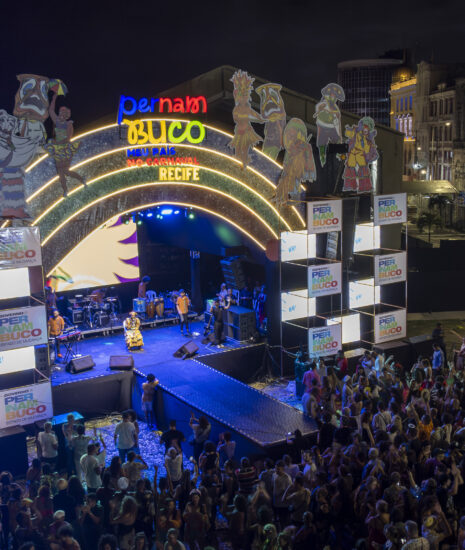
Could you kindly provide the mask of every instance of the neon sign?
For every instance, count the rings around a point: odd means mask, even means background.
[[[134,120],[123,119],[122,123],[128,126],[128,133],[127,137],[130,145],[156,144],[165,143],[168,141],[175,144],[187,141],[192,144],[196,144],[203,141],[206,133],[205,128],[200,121],[191,121],[187,123],[183,123],[179,121],[170,122],[168,128],[165,120],[156,121],[148,120]],[[155,123],[159,125],[159,136],[155,138],[153,124]]]
[[[120,98],[118,112],[118,124],[121,124],[125,115],[130,116],[138,112],[142,114],[158,112],[161,113],[170,112],[179,113],[190,113],[194,114],[207,112],[207,102],[204,96],[191,97],[191,96],[171,98],[164,97],[158,98],[148,98],[144,97],[137,100],[130,96],[121,95]]]
[[[198,165],[200,164],[196,157],[178,157],[158,158],[146,157],[148,158],[127,159],[127,167],[140,166],[160,166],[179,165],[183,165],[187,164],[192,165]]]

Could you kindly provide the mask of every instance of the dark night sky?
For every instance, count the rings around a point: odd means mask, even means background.
[[[116,111],[118,96],[122,94],[153,96],[158,92],[222,64],[234,65],[296,90],[316,96],[323,85],[336,78],[336,63],[346,59],[374,57],[386,50],[405,47],[416,48],[416,60],[430,60],[432,52],[436,61],[465,61],[465,2],[461,0],[427,2],[419,0],[338,2],[305,0],[255,2],[239,0],[186,2],[182,0],[109,2],[98,0],[91,2],[66,0],[59,3],[3,0],[1,21],[1,77],[0,106],[11,112],[17,87],[15,74],[27,72],[62,78],[70,90],[65,102],[72,110],[77,129],[95,119]]]

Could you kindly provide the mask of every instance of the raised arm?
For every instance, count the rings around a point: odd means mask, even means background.
[[[57,117],[55,110],[57,95],[58,94],[54,93],[52,100],[49,107],[49,115],[53,122],[54,123],[56,123]]]

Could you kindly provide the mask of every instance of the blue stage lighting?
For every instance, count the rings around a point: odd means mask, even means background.
[[[161,210],[161,214],[164,215],[171,215],[173,213],[173,209],[169,208],[164,208],[166,209]]]
[[[147,218],[151,218],[153,215],[153,213],[152,212],[148,212],[147,214]]]
[[[174,213],[176,215],[180,213],[180,211],[179,210],[175,210]]]

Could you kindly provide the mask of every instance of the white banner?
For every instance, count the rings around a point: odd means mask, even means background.
[[[395,340],[406,337],[407,333],[406,327],[407,323],[407,316],[406,309],[400,309],[387,313],[375,315],[375,343],[380,343],[392,340]]]
[[[35,365],[35,348],[31,346],[12,350],[0,351],[0,375],[34,369]]]
[[[39,227],[14,227],[10,228],[0,229],[0,268],[27,267],[42,265],[42,262]]]
[[[309,355],[311,358],[331,355],[335,355],[339,349],[342,349],[341,336],[341,324],[336,324],[329,326],[309,329],[308,334],[308,345]]]
[[[315,299],[311,298],[308,298],[308,292],[306,288],[302,290],[300,290],[289,292],[285,292],[281,293],[281,321],[288,321],[307,317],[314,316],[316,311],[315,304]]]
[[[34,306],[0,311],[0,351],[48,343],[46,310],[44,306]]]
[[[331,200],[329,201],[324,201],[308,202],[307,219],[308,233],[324,233],[332,231],[342,231],[342,200]]]
[[[406,280],[407,266],[407,257],[406,252],[402,252],[398,253],[385,255],[375,255],[375,285],[382,285],[389,284]]]
[[[407,220],[407,193],[398,193],[400,194],[384,195],[376,195],[374,198],[374,225],[384,225],[398,223],[405,223]]]
[[[316,256],[316,239],[315,235],[309,235],[306,230],[291,232],[281,232],[281,261],[292,261],[313,258]]]
[[[314,266],[310,266],[308,269],[308,293],[309,297],[316,297],[340,293],[342,286],[342,273],[341,262]]]
[[[52,394],[50,381],[37,384],[1,391],[0,392],[0,429],[20,425],[30,424],[40,420],[48,419],[53,417]]]

